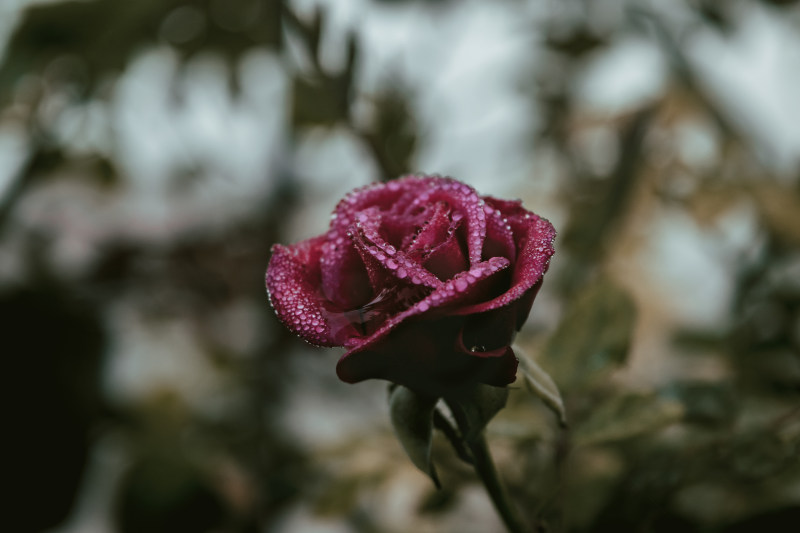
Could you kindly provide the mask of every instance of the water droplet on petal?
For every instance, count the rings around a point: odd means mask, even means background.
[[[455,288],[460,292],[461,292],[465,291],[468,287],[468,283],[465,279],[461,278],[454,280],[454,282]]]

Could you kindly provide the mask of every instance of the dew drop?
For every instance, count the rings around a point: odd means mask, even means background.
[[[461,278],[454,280],[454,282],[455,288],[460,292],[461,292],[465,291],[468,287],[468,283],[465,279]]]
[[[407,276],[407,272],[405,268],[401,267],[397,269],[397,277],[401,279],[405,278]]]
[[[430,307],[428,303],[423,301],[418,304],[418,309],[422,312],[428,311]]]
[[[398,268],[398,265],[396,261],[392,259],[387,259],[389,260],[385,263],[388,268],[393,270]]]

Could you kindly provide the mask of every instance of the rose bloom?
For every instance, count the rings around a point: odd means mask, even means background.
[[[510,344],[527,317],[553,253],[554,227],[546,220],[524,209],[519,202],[479,196],[474,189],[454,179],[430,176],[409,176],[384,184],[375,184],[349,193],[336,207],[327,233],[290,246],[275,244],[265,278],[269,299],[282,324],[310,343],[319,346],[344,346],[347,350],[336,366],[339,379],[351,383],[373,378],[385,379],[433,396],[444,396],[477,383],[504,386],[515,380],[517,361]]]

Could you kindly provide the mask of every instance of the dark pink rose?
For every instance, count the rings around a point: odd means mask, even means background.
[[[479,196],[473,188],[447,177],[409,176],[384,184],[376,184],[351,192],[336,206],[328,233],[290,246],[275,245],[266,274],[266,285],[271,303],[280,320],[292,331],[315,346],[344,346],[347,350],[336,365],[341,380],[352,383],[371,378],[388,380],[437,397],[478,382],[502,387],[514,381],[518,362],[510,346],[514,335],[525,322],[553,252],[554,228],[548,221],[524,209],[519,201],[507,201]]]

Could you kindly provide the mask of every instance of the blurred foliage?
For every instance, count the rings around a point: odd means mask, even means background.
[[[296,443],[284,433],[294,381],[314,372],[293,367],[298,345],[276,323],[263,299],[263,273],[272,243],[285,240],[305,186],[290,158],[305,134],[344,132],[361,147],[378,180],[415,170],[417,152],[427,138],[414,101],[424,89],[393,73],[368,95],[359,87],[359,74],[368,53],[354,28],[343,32],[338,67],[324,58],[326,35],[335,26],[324,8],[301,12],[281,0],[66,0],[27,7],[8,44],[0,69],[0,126],[11,125],[24,133],[28,154],[0,196],[0,263],[21,263],[23,275],[0,278],[0,301],[9,450],[4,457],[12,494],[1,528],[32,532],[57,529],[76,516],[100,442],[114,436],[125,459],[113,489],[110,519],[119,532],[286,531],[285,520],[300,508],[317,517],[338,519],[353,531],[398,531],[397,516],[417,513],[424,531],[461,531],[467,491],[476,482],[447,413],[431,405],[434,434],[416,435],[416,464],[431,475],[434,461],[443,487],[439,492],[411,467],[387,425],[331,448]],[[726,38],[736,31],[743,2],[681,1],[692,23],[680,28],[643,2],[629,2],[617,23],[602,22],[603,2],[563,2],[542,18],[538,55],[514,68],[535,80],[528,89],[541,112],[530,150],[533,157],[551,157],[558,178],[556,193],[564,218],[551,271],[538,302],[559,320],[520,335],[520,345],[537,360],[520,363],[530,385],[559,414],[565,411],[569,426],[563,428],[537,400],[514,389],[487,431],[517,506],[546,531],[714,532],[795,531],[800,515],[800,191],[797,176],[780,175],[762,162],[759,149],[701,80],[695,64],[686,57],[686,43],[706,28]],[[55,236],[26,225],[27,201],[48,185],[70,184],[123,194],[128,181],[114,150],[75,150],[57,127],[58,117],[71,106],[110,101],[113,85],[140,52],[156,45],[174,51],[183,67],[200,55],[213,54],[232,66],[253,50],[267,50],[281,61],[289,81],[285,156],[274,170],[276,187],[259,199],[259,211],[170,239],[119,238],[103,242],[86,270],[62,271],[54,257]],[[741,205],[755,213],[755,235],[745,251],[729,259],[733,295],[721,325],[668,324],[665,353],[643,354],[655,344],[640,342],[662,309],[655,289],[643,297],[641,281],[628,278],[632,243],[645,239],[650,214],[672,209],[710,232]],[[203,349],[200,359],[222,378],[227,408],[195,406],[169,389],[128,405],[103,387],[109,352],[118,342],[119,309],[134,308],[154,327],[182,320]],[[663,95],[615,115],[593,114],[582,109],[574,88],[592,60],[629,36],[656,44],[667,61],[669,81]],[[682,160],[674,142],[683,121],[701,124],[720,146],[712,162],[699,167]],[[225,323],[221,311],[237,305],[254,309],[256,339],[239,348],[241,317]],[[416,8],[446,17],[454,2],[383,0],[382,9]],[[610,141],[606,164],[596,164],[581,135],[600,129]],[[796,1],[762,0],[771,11],[796,15]],[[235,97],[242,90],[232,67],[226,81]],[[660,359],[648,375],[634,357]],[[354,402],[344,411],[363,409],[369,402]]]
[[[633,303],[627,293],[605,280],[597,283],[581,292],[579,296],[571,301],[561,320],[559,327],[550,337],[541,352],[542,363],[562,389],[570,391],[608,377],[608,373],[624,364],[628,353],[635,320],[635,311]]]
[[[281,46],[280,0],[142,0],[123,4],[110,0],[71,0],[29,8],[8,46],[6,58],[0,71],[0,104],[6,100],[23,75],[42,72],[51,81],[69,86],[79,96],[88,97],[106,77],[120,72],[133,54],[146,45],[166,42],[187,58],[199,52],[211,49],[224,54],[232,60],[257,45],[276,47]]]
[[[41,531],[55,526],[64,520],[73,504],[88,460],[94,421],[101,411],[99,379],[102,355],[106,345],[106,334],[96,304],[45,278],[38,285],[3,290],[0,294],[0,321],[3,325],[3,372],[6,413],[4,417],[5,452],[3,457],[5,482],[13,488],[5,506],[7,510],[3,519],[8,524],[15,524],[16,531]]]

